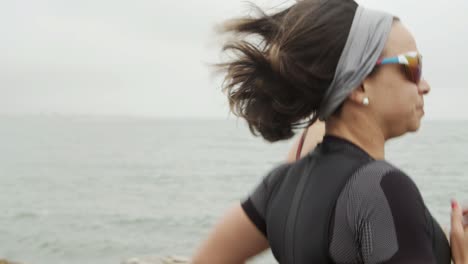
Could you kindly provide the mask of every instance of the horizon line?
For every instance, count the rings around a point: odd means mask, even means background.
[[[169,121],[173,120],[175,121],[179,120],[208,121],[229,121],[242,120],[242,118],[237,117],[232,114],[227,115],[226,117],[216,116],[161,116],[153,115],[131,114],[100,114],[78,113],[0,113],[0,117],[52,117],[75,118],[105,118],[128,119],[143,119],[162,120]],[[468,121],[468,118],[423,118],[422,122],[427,121]]]

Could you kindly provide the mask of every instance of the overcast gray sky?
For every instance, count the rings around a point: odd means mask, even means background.
[[[126,0],[22,0],[4,1],[0,5],[0,90],[0,113],[36,113],[134,115],[165,117],[217,117],[224,118],[229,115],[226,100],[219,88],[219,80],[212,78],[207,63],[217,62],[220,47],[213,32],[214,25],[226,18],[245,13],[248,6],[245,1],[229,0]],[[432,84],[432,91],[426,100],[426,117],[430,119],[468,119],[468,112],[464,108],[468,93],[468,86],[465,82],[468,72],[468,0],[391,0],[386,1],[360,0],[359,3],[369,7],[388,11],[400,17],[415,36],[420,50],[424,56],[424,76]],[[263,7],[271,7],[286,1],[260,0],[252,1]]]

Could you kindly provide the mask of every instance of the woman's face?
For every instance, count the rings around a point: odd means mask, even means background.
[[[376,74],[366,79],[364,86],[370,102],[369,106],[376,120],[382,128],[387,139],[401,135],[407,132],[417,131],[420,126],[420,121],[424,114],[424,103],[423,96],[429,92],[430,88],[429,84],[423,79],[417,84],[409,80],[406,76],[401,65],[395,64],[380,65]],[[399,22],[394,22],[385,47],[383,57],[392,57],[411,52],[418,51],[415,40],[410,32]]]

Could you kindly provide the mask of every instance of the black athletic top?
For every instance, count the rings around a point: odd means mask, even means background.
[[[375,161],[366,152],[346,140],[331,136],[326,136],[316,149],[300,160],[292,164],[283,164],[269,173],[242,204],[243,209],[251,220],[268,239],[273,254],[278,262],[284,264],[339,263],[410,263],[414,264],[443,263],[450,263],[451,256],[448,242],[443,231],[427,209],[416,185],[406,174],[384,161]]]

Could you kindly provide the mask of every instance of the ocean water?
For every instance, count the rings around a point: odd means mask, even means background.
[[[226,209],[245,197],[271,168],[284,160],[292,141],[269,144],[250,135],[243,121],[168,120],[133,118],[61,117],[22,116],[10,117],[2,116],[0,123],[0,257],[31,264],[66,264],[71,263],[104,264],[119,263],[131,257],[173,255],[190,256]],[[420,131],[391,141],[387,146],[387,159],[408,173],[417,184],[430,210],[443,226],[449,225],[450,200],[453,196],[468,205],[468,137],[468,121],[425,121]],[[269,251],[248,263],[254,264],[275,263]]]

